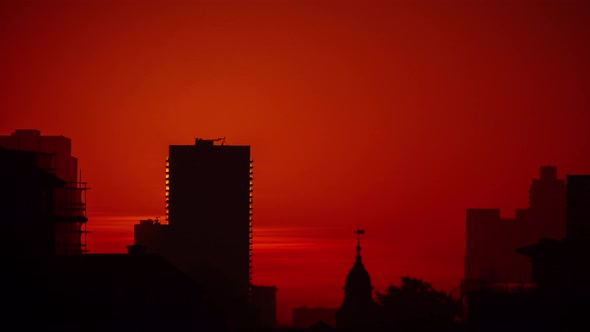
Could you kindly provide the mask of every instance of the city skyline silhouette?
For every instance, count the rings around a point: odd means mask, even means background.
[[[128,319],[124,324],[140,324],[144,330],[155,327],[145,314],[163,302],[178,308],[166,313],[182,321],[179,326],[207,326],[216,328],[277,327],[276,286],[257,285],[252,281],[253,213],[253,165],[249,146],[214,145],[215,140],[195,139],[195,145],[170,145],[170,156],[166,158],[165,187],[166,222],[162,223],[157,217],[134,224],[134,244],[126,246],[128,254],[85,254],[87,232],[80,229],[80,222],[85,222],[86,182],[63,182],[62,177],[71,176],[78,180],[77,159],[69,154],[71,141],[65,136],[42,136],[39,130],[21,130],[0,138],[0,155],[2,159],[2,226],[3,246],[0,254],[7,259],[9,270],[10,299],[16,302],[23,282],[31,285],[30,293],[71,294],[62,299],[60,294],[52,298],[58,308],[77,308],[74,298],[103,308],[110,307],[109,297],[92,295],[95,287],[103,287],[100,293],[117,292],[117,297],[130,296],[137,310],[127,318],[120,316],[122,308],[111,311],[92,309],[98,317],[84,315],[71,321],[65,316],[48,311],[50,322],[75,328],[93,319],[98,330],[113,320]],[[391,327],[433,330],[458,328],[456,318],[470,331],[492,330],[513,323],[522,328],[537,328],[549,323],[556,328],[580,319],[569,314],[558,303],[571,303],[582,308],[586,288],[577,281],[565,290],[566,279],[584,280],[586,243],[589,233],[590,175],[567,175],[567,181],[557,178],[557,167],[541,165],[539,179],[533,179],[529,192],[529,208],[516,210],[516,219],[502,219],[498,209],[466,209],[466,249],[464,277],[460,280],[460,299],[455,290],[439,292],[421,278],[402,277],[402,284],[396,289],[390,281],[387,294],[375,289],[361,259],[361,237],[366,231],[358,226],[353,232],[357,240],[355,263],[346,278],[343,301],[338,310],[329,308],[299,309],[298,322],[320,319],[314,327],[354,329]],[[123,287],[121,278],[127,282],[148,277],[146,268],[137,268],[152,259],[152,273],[161,273],[164,278],[177,278],[192,296],[179,296],[178,289],[142,290],[131,284]],[[556,318],[543,321],[534,314],[540,311],[554,313]],[[125,261],[138,261],[126,267],[129,271],[109,270]],[[439,298],[419,311],[409,301],[425,304],[435,298]],[[64,202],[63,189],[73,187],[73,194]],[[304,263],[303,269],[313,280],[318,276]],[[529,308],[520,315],[507,314],[518,307]],[[32,303],[34,312],[45,297],[41,296]],[[37,283],[47,278],[49,290]],[[169,324],[167,316],[162,316],[158,324]],[[430,291],[434,298],[418,298]],[[71,279],[81,279],[89,281],[89,286]],[[555,264],[558,269],[548,270],[546,264]],[[137,292],[147,292],[147,303],[141,300],[144,296]],[[79,229],[63,228],[64,222]],[[154,286],[166,283],[154,278]],[[582,295],[578,298],[569,297],[569,293]],[[334,321],[326,314],[334,312]],[[96,274],[105,275],[98,282]],[[248,303],[257,303],[251,310]]]
[[[263,1],[252,3],[234,0],[225,2],[155,0],[114,2],[57,0],[53,2],[5,0],[0,5],[0,123],[0,136],[8,136],[16,130],[37,129],[43,135],[69,138],[83,181],[88,183],[85,220],[66,230],[89,232],[79,247],[91,254],[126,254],[133,241],[133,225],[151,218],[165,222],[165,165],[170,145],[190,144],[197,138],[224,138],[227,146],[249,145],[256,169],[251,281],[257,285],[276,286],[278,325],[291,325],[293,308],[337,308],[342,304],[344,279],[354,259],[354,240],[351,233],[358,226],[368,231],[363,243],[363,262],[375,290],[382,292],[406,274],[432,284],[434,289],[455,293],[465,277],[466,241],[466,209],[499,209],[499,221],[518,219],[517,211],[529,207],[529,188],[544,166],[557,167],[557,180],[573,174],[590,174],[590,114],[588,107],[590,60],[590,6],[583,1],[470,1],[442,2],[433,0],[405,1]],[[516,255],[515,261],[532,264],[526,256]]]

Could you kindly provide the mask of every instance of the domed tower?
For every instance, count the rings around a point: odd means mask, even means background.
[[[360,240],[360,236],[365,231],[358,228],[355,232],[357,235],[357,256],[354,264],[347,276],[344,288],[344,300],[340,308],[336,314],[336,328],[359,328],[376,327],[378,321],[379,307],[372,297],[373,288],[371,282],[369,274],[362,264]]]

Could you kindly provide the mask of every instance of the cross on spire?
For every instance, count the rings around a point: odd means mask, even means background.
[[[357,252],[357,256],[361,257],[360,256],[360,249],[361,251],[360,242],[360,235],[365,233],[365,231],[360,229],[361,228],[357,226],[357,230],[353,231],[356,235],[357,233],[357,246],[356,248]]]

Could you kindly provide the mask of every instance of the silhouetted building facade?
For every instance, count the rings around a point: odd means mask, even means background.
[[[515,219],[508,219],[500,218],[500,209],[466,209],[466,252],[464,270],[464,281],[478,283],[483,281],[490,282],[527,282],[531,280],[531,266],[528,260],[515,252],[517,248],[537,241],[542,238],[562,239],[565,235],[565,182],[561,179],[557,179],[557,171],[555,167],[549,166],[540,167],[540,179],[534,179],[529,192],[529,209],[517,209]]]
[[[0,136],[0,180],[3,184],[0,188],[0,254],[5,255],[78,255],[86,251],[85,242],[86,209],[85,202],[86,184],[79,181],[77,170],[77,159],[71,156],[71,139],[61,136],[41,136],[38,130],[17,130],[9,136]]]
[[[50,154],[54,155],[51,165],[52,171],[58,178],[68,182],[76,182],[78,178],[78,162],[77,158],[71,155],[71,139],[63,136],[53,136],[41,135],[39,130],[20,129],[7,136],[0,136],[0,146],[8,150],[25,151]]]
[[[328,326],[334,328],[336,327],[336,321],[335,319],[338,308],[326,308],[320,307],[314,308],[301,307],[292,309],[293,328],[309,328],[321,322],[322,322]]]
[[[195,145],[171,145],[166,163],[166,204],[167,224],[146,220],[135,226],[135,244],[147,246],[149,252],[159,252],[201,284],[207,285],[208,292],[227,309],[228,321],[235,323],[243,319],[250,298],[252,231],[252,163],[249,146],[231,146],[223,144],[214,144],[216,140],[195,139]]]
[[[590,175],[567,175],[566,209],[566,240],[574,245],[585,246],[590,246]]]
[[[255,326],[258,328],[274,328],[277,326],[276,311],[276,296],[277,288],[274,286],[261,286],[253,285],[251,291],[251,301],[255,317]]]
[[[578,330],[586,330],[590,325],[587,319],[587,314],[590,308],[590,260],[588,255],[590,251],[590,175],[567,175],[566,207],[566,217],[567,233],[564,240],[543,239],[537,243],[526,246],[518,249],[518,252],[531,258],[533,268],[533,280],[537,286],[537,294],[542,311],[538,312],[537,319],[542,320],[546,325],[561,329],[574,328]]]
[[[162,223],[157,219],[150,219],[142,220],[137,224],[134,225],[134,243],[146,247],[147,252],[154,253],[165,253],[165,249],[170,245],[168,244],[171,238],[171,229],[168,223]]]
[[[530,317],[538,314],[536,284],[532,282],[532,268],[530,260],[518,253],[517,249],[545,238],[561,239],[565,236],[566,224],[566,185],[564,180],[557,178],[557,169],[552,166],[542,166],[540,170],[540,179],[534,179],[529,192],[529,207],[525,209],[517,209],[515,219],[500,218],[500,209],[468,209],[466,213],[466,249],[464,278],[462,282],[463,308],[463,319],[471,330],[482,330],[491,331],[508,326],[530,329],[538,327]]]
[[[344,288],[344,300],[335,317],[337,328],[366,328],[377,327],[380,321],[378,304],[374,301],[372,295],[373,289],[369,274],[364,267],[360,253],[361,249],[360,242],[360,234],[364,234],[363,230],[357,229],[356,233],[358,237],[356,249],[357,253],[354,265],[347,276]]]
[[[518,283],[483,280],[478,284],[464,282],[464,292],[469,306],[468,329],[474,331],[523,330],[552,330],[556,331],[571,330],[584,330],[588,328],[586,316],[590,308],[589,296],[590,264],[588,257],[590,250],[590,234],[587,230],[586,226],[590,217],[590,175],[567,175],[565,185],[565,239],[541,238],[515,249],[516,253],[529,257],[532,264],[531,282]]]

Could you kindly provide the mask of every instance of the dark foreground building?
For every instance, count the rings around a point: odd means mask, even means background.
[[[81,236],[86,222],[83,194],[86,189],[77,176],[77,160],[70,155],[70,140],[62,136],[42,137],[38,131],[18,131],[9,137],[0,137],[0,143],[8,148],[0,148],[0,258],[2,267],[0,290],[3,308],[0,312],[0,326],[1,330],[86,331],[160,331],[221,330],[227,320],[225,307],[210,294],[219,285],[203,278],[197,281],[194,276],[172,264],[162,255],[146,252],[145,247],[137,245],[129,246],[129,254],[86,254]],[[189,252],[182,257],[190,257],[193,253]]]
[[[47,331],[184,331],[200,328],[213,330],[221,327],[219,313],[215,313],[215,307],[203,301],[202,292],[180,271],[157,254],[145,254],[137,250],[130,250],[130,254],[90,254],[75,256],[31,257],[24,259],[5,259],[3,263],[3,281],[0,289],[5,306],[0,315],[3,330],[21,330],[30,331],[40,329]]]

